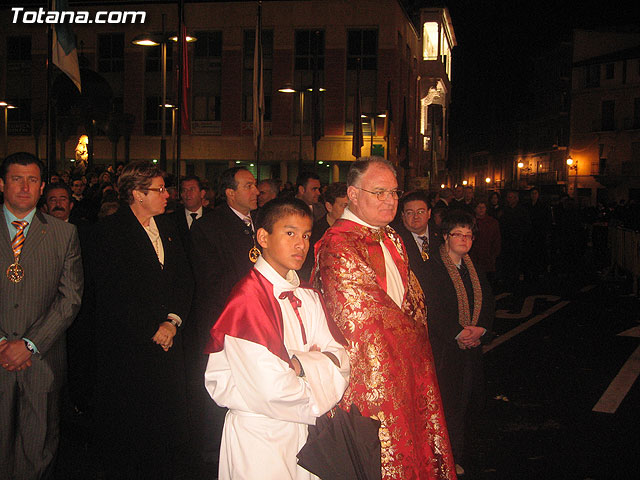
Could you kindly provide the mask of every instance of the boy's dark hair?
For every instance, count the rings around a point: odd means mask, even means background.
[[[19,165],[26,166],[33,164],[37,165],[39,169],[41,181],[44,181],[44,166],[40,160],[32,154],[25,152],[18,152],[10,155],[5,158],[0,169],[0,177],[6,182],[6,175],[10,165],[14,165],[15,164]]]
[[[343,197],[347,197],[347,187],[346,183],[342,182],[334,182],[336,183],[329,184],[324,194],[324,201],[330,203],[328,204],[334,205],[337,199]]]
[[[294,198],[280,197],[272,200],[266,203],[258,212],[255,222],[256,231],[261,228],[265,229],[269,234],[273,233],[273,228],[276,222],[286,215],[296,215],[310,218],[313,222],[313,217],[309,208],[302,200]]]
[[[475,217],[471,214],[465,211],[457,209],[446,212],[442,219],[440,227],[443,235],[448,235],[450,231],[457,227],[465,227],[470,229],[475,234],[477,230]]]

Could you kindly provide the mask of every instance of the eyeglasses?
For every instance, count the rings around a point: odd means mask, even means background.
[[[156,187],[158,188],[153,187],[149,187],[144,190],[146,190],[155,191],[161,194],[167,191],[166,187],[162,186],[164,187]]]
[[[473,234],[467,234],[459,233],[455,232],[457,233],[449,233],[450,236],[457,239],[462,239],[471,241],[475,238]]]
[[[401,190],[388,190],[370,191],[359,187],[354,187],[371,194],[375,195],[379,201],[385,201],[390,194],[395,201],[400,198],[404,192]]]
[[[419,209],[415,211],[411,210],[407,210],[403,212],[405,215],[410,217],[413,216],[421,216],[426,214],[428,210],[424,209]]]

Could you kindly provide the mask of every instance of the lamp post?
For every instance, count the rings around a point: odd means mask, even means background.
[[[577,200],[577,186],[578,166],[578,162],[570,157],[568,157],[566,161],[569,170],[574,170],[574,185],[573,189],[574,191],[574,195]]]
[[[5,101],[0,101],[0,106],[3,110],[3,138],[4,152],[3,159],[8,155],[8,110],[11,109],[18,108],[10,104]]]
[[[386,114],[383,112],[378,113],[362,113],[360,118],[365,118],[370,120],[371,124],[370,147],[370,156],[373,155],[373,146],[374,136],[376,132],[375,121],[376,118],[386,118]]]
[[[162,13],[162,30],[160,34],[154,34],[144,33],[137,36],[130,42],[134,45],[143,46],[161,47],[161,134],[160,159],[159,165],[162,170],[166,171],[167,167],[166,144],[166,107],[162,107],[167,104],[166,93],[167,77],[166,73],[167,57],[167,41],[177,42],[178,38],[176,34],[168,34],[165,30],[165,24],[166,14]],[[187,42],[192,42],[198,40],[192,36],[186,36]]]
[[[296,88],[289,84],[288,84],[283,87],[278,89],[278,92],[291,94],[292,93],[298,93],[299,97],[300,107],[300,119],[299,142],[298,169],[298,175],[302,172],[303,159],[302,154],[302,142],[303,136],[304,116],[304,112],[305,98],[306,92],[313,92],[313,88]],[[323,92],[326,90],[322,87],[318,87],[318,92]]]

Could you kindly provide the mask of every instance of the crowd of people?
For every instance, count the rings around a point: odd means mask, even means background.
[[[62,397],[74,413],[91,417],[93,447],[106,479],[164,478],[279,479],[317,478],[297,463],[296,455],[307,440],[307,428],[323,415],[355,406],[363,416],[378,420],[380,478],[389,479],[451,479],[464,475],[466,431],[471,414],[481,406],[483,379],[480,346],[490,340],[495,288],[541,278],[554,266],[555,249],[567,246],[554,240],[558,230],[581,241],[584,229],[567,198],[553,209],[543,203],[536,188],[527,193],[531,200],[523,205],[516,190],[477,199],[471,186],[405,193],[399,190],[394,165],[376,156],[354,162],[345,182],[323,186],[315,173],[301,172],[294,188],[271,178],[258,182],[246,167],[233,167],[221,173],[215,192],[196,176],[182,177],[178,186],[167,184],[167,175],[151,162],[136,162],[85,175],[54,174],[46,185],[42,163],[30,154],[18,153],[5,158],[0,173],[5,233],[0,252],[7,269],[0,283],[0,470],[13,479],[54,478]],[[556,255],[567,263],[581,252],[574,250]]]

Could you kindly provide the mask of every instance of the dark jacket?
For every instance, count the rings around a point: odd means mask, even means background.
[[[189,311],[193,287],[193,279],[187,258],[173,222],[164,216],[154,217],[162,240],[164,252],[164,268],[160,265],[155,250],[144,229],[128,206],[122,206],[117,213],[99,222],[94,229],[87,255],[87,297],[95,323],[96,383],[95,393],[98,439],[104,449],[131,448],[144,451],[149,455],[186,440],[186,406],[183,349],[180,328],[174,339],[173,347],[167,352],[151,340],[161,323],[165,322],[169,313],[177,314],[186,323]]]
[[[253,265],[249,258],[249,251],[254,245],[252,230],[225,204],[215,208],[213,212],[196,221],[190,231],[190,258],[195,278],[195,292],[191,317],[192,325],[197,327],[197,344],[193,347],[202,352],[211,328],[219,316],[234,285],[250,271]]]

